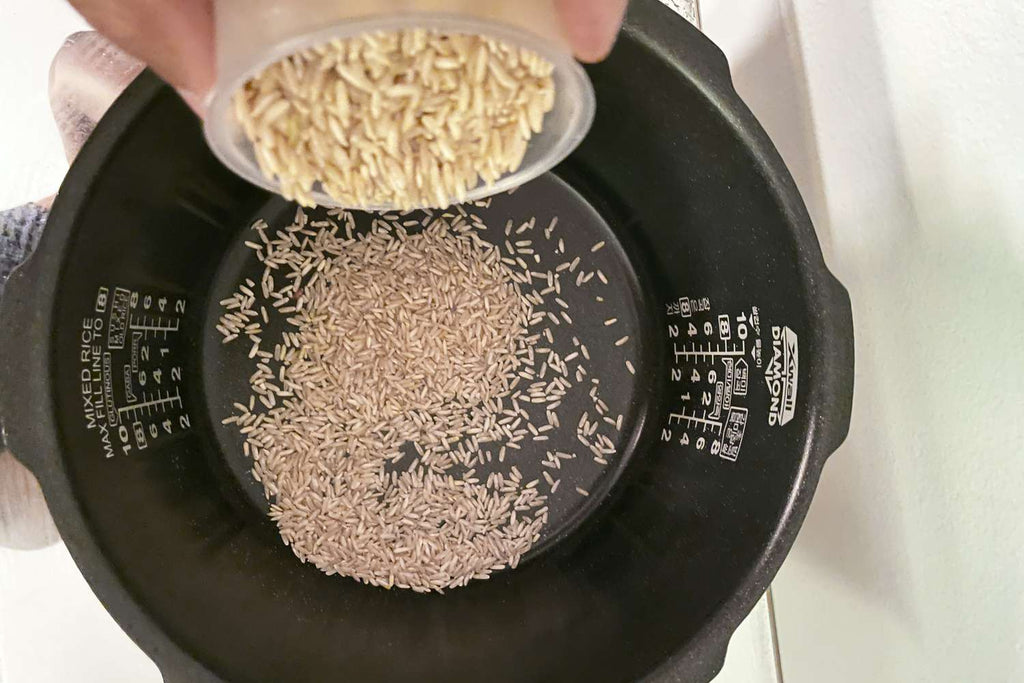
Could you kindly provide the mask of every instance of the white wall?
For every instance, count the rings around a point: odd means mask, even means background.
[[[805,195],[833,268],[852,293],[857,341],[857,370],[853,427],[848,441],[827,465],[806,524],[773,588],[785,681],[1024,681],[1024,514],[1024,238],[1024,4],[1017,0],[833,0],[704,0],[705,30],[729,53],[739,89],[775,139]]]

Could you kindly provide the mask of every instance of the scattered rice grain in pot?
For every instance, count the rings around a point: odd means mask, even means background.
[[[371,231],[358,234],[351,212],[333,210],[330,219],[311,223],[300,209],[293,224],[269,237],[264,221],[253,224],[261,239],[253,248],[264,269],[258,294],[252,278],[240,283],[234,295],[220,301],[224,311],[216,329],[227,341],[245,333],[254,366],[248,403],[234,403],[236,413],[223,421],[240,430],[255,479],[263,485],[282,538],[298,556],[329,574],[342,574],[373,585],[441,592],[517,564],[538,539],[548,519],[548,496],[555,494],[559,481],[545,472],[546,494],[509,462],[507,471],[476,475],[479,465],[519,458],[523,439],[543,442],[561,424],[557,412],[572,386],[567,360],[548,346],[553,338],[546,313],[567,308],[553,287],[521,290],[535,277],[543,285],[555,280],[555,273],[522,271],[476,232],[487,228],[478,218],[467,224],[464,213],[427,214],[418,222],[389,213],[375,219]],[[590,421],[584,412],[580,438],[603,467],[615,450],[611,439],[595,430],[606,423],[618,431],[622,420]],[[263,349],[263,324],[280,315],[288,325],[271,351]],[[600,414],[608,411],[593,382],[589,397]],[[544,465],[561,470],[561,461],[576,455],[555,452]],[[563,333],[586,355],[585,345],[568,330]],[[540,405],[539,417],[531,418],[522,405]]]

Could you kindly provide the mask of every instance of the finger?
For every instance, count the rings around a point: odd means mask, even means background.
[[[145,62],[182,93],[183,97],[194,107],[211,88],[215,78],[212,0],[69,0],[91,25],[127,52]]]
[[[567,36],[577,58],[585,62],[596,62],[605,58],[611,50],[624,16],[628,0],[554,0]]]

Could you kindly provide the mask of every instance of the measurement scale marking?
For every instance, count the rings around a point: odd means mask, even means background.
[[[712,344],[709,342],[706,350],[702,350],[704,345],[695,344],[688,347],[684,345],[683,350],[679,350],[677,345],[673,343],[673,351],[677,360],[681,357],[687,359],[705,359],[719,357],[741,357],[745,355],[745,341],[740,343],[738,350],[736,344],[725,344],[724,350],[721,344],[715,344],[715,350],[712,350]]]
[[[142,323],[138,322],[134,316],[130,319],[129,327],[133,330],[159,332],[175,332],[179,330],[179,320],[175,319],[171,322],[161,323],[159,318],[154,318],[155,322],[152,324],[146,324],[145,322],[148,316],[141,316]]]
[[[684,412],[680,413],[669,413],[669,421],[683,422],[684,421],[691,425],[702,425],[702,432],[710,428],[720,434],[723,425],[721,421],[707,418],[708,417],[698,417],[695,415],[689,415]]]
[[[173,395],[168,391],[166,397],[153,399],[127,406],[119,407],[118,410],[119,415],[124,415],[138,411],[145,410],[147,415],[150,415],[154,407],[161,407],[177,403],[178,407],[182,407],[180,392],[176,389]],[[160,392],[157,392],[158,396]]]

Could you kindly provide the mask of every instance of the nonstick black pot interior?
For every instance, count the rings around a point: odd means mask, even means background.
[[[237,451],[218,429],[226,390],[238,375],[228,359],[203,351],[213,333],[209,318],[225,270],[244,268],[230,257],[252,219],[292,210],[223,169],[204,144],[199,123],[168,87],[145,73],[121,99],[69,175],[36,258],[13,282],[3,315],[19,322],[29,350],[10,356],[3,368],[4,395],[17,383],[39,399],[3,404],[10,446],[37,471],[68,544],[100,597],[171,678],[243,681],[625,681],[644,676],[705,680],[718,671],[729,635],[770,581],[799,527],[824,458],[844,438],[849,413],[852,354],[848,300],[824,267],[815,237],[791,180],[762,132],[732,91],[723,57],[703,37],[656,2],[637,2],[613,55],[589,71],[598,95],[597,121],[584,144],[556,173],[494,205],[509,213],[577,216],[581,229],[606,233],[621,267],[624,302],[637,325],[637,378],[619,377],[629,413],[628,462],[603,484],[598,502],[567,519],[546,545],[522,566],[441,596],[372,588],[302,565],[280,541],[251,492]],[[122,368],[135,362],[147,370],[148,390],[127,413]]]

